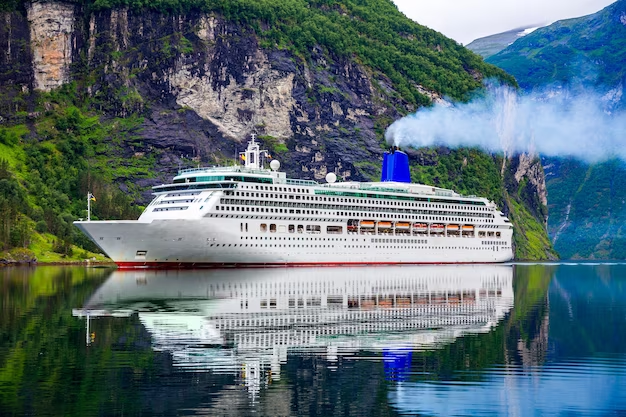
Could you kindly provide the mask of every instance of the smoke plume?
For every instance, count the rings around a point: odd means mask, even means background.
[[[429,108],[423,108],[416,113],[394,122],[387,130],[386,139],[388,143],[398,146],[426,147],[430,146],[463,147],[477,147],[489,152],[510,154],[526,152],[535,152],[545,156],[573,157],[589,162],[596,162],[616,157],[626,161],[626,113],[614,113],[608,112],[606,99],[596,93],[572,94],[565,90],[519,95],[512,88],[503,86],[488,86],[484,95],[468,102],[459,104],[439,103]]]

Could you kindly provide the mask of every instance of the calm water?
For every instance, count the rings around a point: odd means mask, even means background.
[[[234,415],[278,416],[393,415],[626,415],[626,265],[547,265],[237,270],[174,272],[123,272],[107,269],[45,267],[0,270],[0,415]]]

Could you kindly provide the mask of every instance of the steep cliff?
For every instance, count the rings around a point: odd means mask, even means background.
[[[17,137],[8,161],[17,178],[35,169],[37,178],[22,182],[31,194],[44,194],[54,183],[46,169],[65,176],[70,168],[76,175],[64,189],[72,201],[90,189],[112,194],[106,184],[113,181],[142,205],[149,201],[151,185],[167,181],[180,166],[231,162],[249,134],[255,131],[292,176],[319,180],[332,171],[342,179],[368,180],[378,178],[384,143],[382,133],[390,122],[444,95],[461,100],[481,85],[483,77],[497,77],[509,83],[512,79],[449,39],[407,20],[390,1],[378,0],[369,3],[321,1],[305,5],[295,2],[241,4],[225,1],[208,6],[181,0],[165,11],[160,1],[151,7],[113,7],[117,4],[95,1],[17,3],[0,17],[8,23],[0,32],[0,46],[11,51],[0,58],[0,112],[7,136]],[[462,192],[487,195],[505,204],[507,198],[498,159],[471,150],[478,156],[467,159],[453,180],[421,177],[441,186],[463,184]],[[541,193],[541,173],[513,158],[504,166],[516,172],[510,186],[515,194],[520,186],[530,193],[515,210],[539,216],[533,222],[541,228],[545,214],[533,193]],[[51,192],[45,204],[38,202],[27,216],[49,231],[56,227],[52,218],[62,217],[62,202]],[[450,166],[470,150],[421,150],[440,166]],[[95,214],[104,217],[121,216],[122,197],[111,194],[107,211],[95,204]],[[549,256],[549,244],[531,253],[540,259]],[[524,187],[526,177],[537,179],[538,188]],[[416,157],[413,169],[418,180],[423,169]],[[79,216],[81,204],[73,204],[72,213]],[[484,182],[497,183],[486,191]],[[59,164],[68,167],[61,172],[55,171]],[[80,239],[74,235],[62,239]]]

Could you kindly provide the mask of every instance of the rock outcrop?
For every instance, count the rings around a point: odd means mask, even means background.
[[[33,2],[27,7],[32,53],[32,60],[34,79],[34,87],[43,91],[49,91],[70,81],[70,68],[72,61],[72,48],[73,44],[75,15],[73,6],[69,4],[52,2],[48,3]]]

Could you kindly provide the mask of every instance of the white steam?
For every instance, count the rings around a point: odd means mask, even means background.
[[[445,103],[440,103],[394,122],[386,131],[386,140],[392,145],[419,147],[427,146],[466,147],[477,147],[486,151],[508,155],[525,152],[536,152],[544,156],[574,157],[591,163],[616,157],[626,160],[626,113],[611,114],[605,110],[606,102],[601,96],[591,93],[572,95],[565,91],[519,96],[511,87],[487,87],[485,95],[472,101],[451,106]]]

